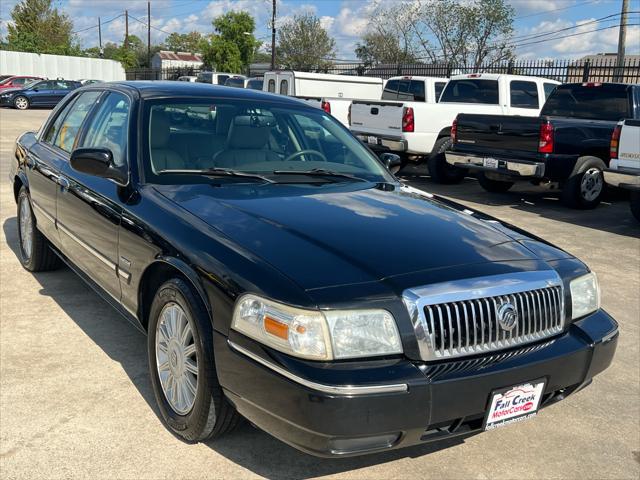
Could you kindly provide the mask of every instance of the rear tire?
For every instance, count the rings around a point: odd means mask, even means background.
[[[445,184],[453,184],[458,183],[463,180],[467,172],[466,169],[461,169],[451,165],[446,162],[445,151],[451,147],[452,141],[450,137],[442,137],[436,141],[432,152],[427,161],[430,176],[436,183]]]
[[[22,187],[18,195],[17,210],[17,217],[20,260],[23,267],[30,272],[37,272],[54,270],[60,266],[60,260],[50,247],[49,242],[43,234],[38,230],[35,217],[32,210],[29,194],[26,188]]]
[[[30,104],[28,99],[24,96],[19,96],[15,98],[13,103],[15,108],[21,110],[25,110],[29,108]]]
[[[227,400],[218,381],[213,350],[213,332],[209,315],[201,300],[188,283],[179,278],[172,278],[159,288],[153,300],[150,310],[148,330],[148,355],[150,375],[155,396],[162,418],[171,431],[188,442],[198,442],[217,437],[234,428],[240,417],[233,406]]]
[[[633,215],[639,223],[640,221],[640,191],[630,191],[630,209]]]
[[[603,175],[603,171],[606,167],[603,161],[597,157],[585,156],[578,159],[571,175],[564,185],[561,197],[564,204],[572,208],[581,209],[594,209],[600,202],[605,189],[605,184]]]
[[[503,181],[499,180],[495,180],[487,177],[483,172],[479,172],[477,176],[478,181],[482,188],[488,192],[497,193],[504,193],[508,191],[514,184],[514,182]]]

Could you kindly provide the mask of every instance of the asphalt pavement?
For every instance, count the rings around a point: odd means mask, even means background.
[[[323,477],[361,479],[427,478],[524,479],[559,478],[601,479],[640,478],[640,228],[630,213],[624,195],[613,195],[594,211],[574,211],[561,206],[556,192],[524,184],[505,194],[486,194],[472,178],[452,187],[433,184],[420,168],[407,168],[402,176],[415,187],[448,197],[516,225],[545,238],[582,259],[597,273],[601,286],[603,307],[619,321],[621,334],[615,362],[586,389],[542,411],[535,419],[462,440],[361,457],[342,459],[319,459],[299,452],[245,423],[220,441],[190,445],[169,434],[158,418],[147,370],[145,337],[133,328],[67,269],[34,275],[22,269],[17,258],[16,208],[8,176],[15,138],[23,131],[38,129],[49,110],[0,110],[0,354],[0,479],[21,478],[166,479],[191,478],[314,478]]]

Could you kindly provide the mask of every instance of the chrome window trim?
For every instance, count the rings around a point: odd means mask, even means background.
[[[404,393],[408,392],[408,384],[403,384],[374,385],[368,386],[340,385],[330,385],[322,384],[307,380],[292,373],[281,367],[274,364],[243,347],[227,339],[228,344],[231,348],[279,374],[307,388],[325,393],[336,395],[354,396],[387,393]]]
[[[408,311],[415,333],[421,359],[427,361],[457,358],[480,353],[497,351],[516,346],[525,345],[548,337],[563,330],[566,323],[563,282],[556,270],[545,270],[543,271],[519,272],[458,280],[411,288],[403,291],[403,300]],[[561,291],[560,298],[560,324],[557,330],[547,330],[538,335],[525,335],[516,341],[505,336],[498,342],[489,342],[486,347],[478,347],[479,352],[462,348],[462,353],[451,354],[445,349],[439,352],[432,343],[424,307],[434,305],[437,309],[442,304],[472,300],[485,299],[492,297],[509,295],[544,289],[550,287],[559,287]],[[484,335],[479,345],[485,345]],[[481,323],[485,320],[480,311]]]

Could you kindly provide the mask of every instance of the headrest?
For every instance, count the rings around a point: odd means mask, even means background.
[[[268,141],[271,126],[269,121],[269,117],[254,115],[244,115],[235,117],[231,125],[227,139],[227,150],[243,149],[258,150],[264,148]]]
[[[154,110],[151,115],[150,128],[150,147],[153,149],[165,148],[169,144],[170,125],[168,116],[164,111]]]
[[[230,125],[233,118],[233,115],[236,109],[235,107],[227,105],[216,106],[216,135],[227,135],[229,131]]]

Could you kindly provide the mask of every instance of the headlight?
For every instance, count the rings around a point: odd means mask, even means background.
[[[341,310],[323,311],[298,309],[253,295],[244,295],[236,305],[233,316],[232,328],[256,340],[277,350],[299,357],[317,360],[327,360],[377,356],[402,353],[402,346],[396,324],[392,315],[384,310]]]
[[[574,320],[600,309],[600,292],[596,274],[592,272],[570,281],[570,287],[572,306],[572,319]]]

